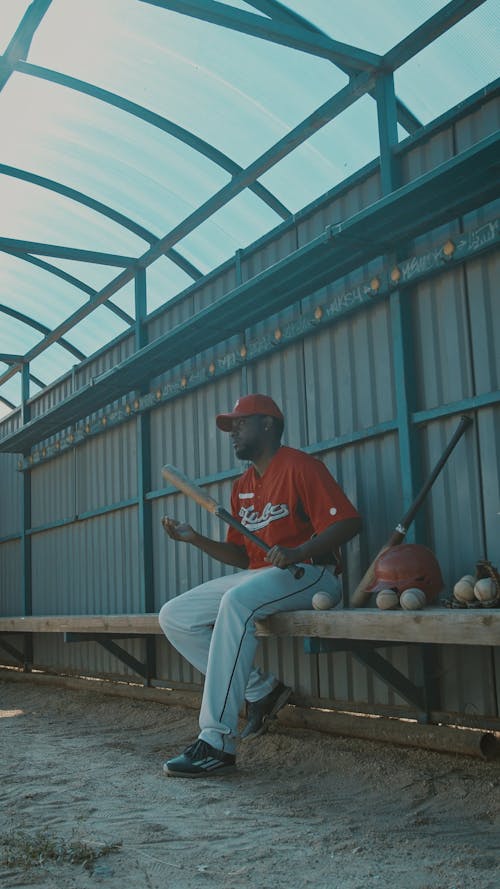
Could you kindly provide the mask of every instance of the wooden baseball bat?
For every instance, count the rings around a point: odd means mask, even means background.
[[[205,509],[236,529],[260,548],[267,553],[271,548],[264,541],[248,529],[237,519],[213,498],[205,492],[176,467],[167,463],[162,469],[162,477]],[[304,567],[293,564],[286,566],[296,579],[300,579],[304,574]]]
[[[434,468],[404,516],[394,529],[387,542],[378,552],[356,588],[350,598],[350,607],[362,607],[370,597],[370,589],[375,581],[374,566],[380,555],[391,547],[401,544],[405,537],[409,527],[421,505],[442,469],[454,448],[466,430],[474,422],[471,417],[463,415],[454,434]]]

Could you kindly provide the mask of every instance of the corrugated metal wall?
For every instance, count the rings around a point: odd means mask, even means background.
[[[384,267],[381,259],[362,268],[151,382],[151,391],[172,384],[173,396],[149,411],[151,484],[145,495],[139,489],[139,418],[134,416],[31,469],[32,527],[23,535],[22,480],[15,456],[0,456],[0,612],[5,615],[23,613],[22,553],[28,536],[32,559],[32,609],[34,614],[143,613],[149,592],[156,611],[165,600],[225,570],[197,551],[169,541],[159,524],[163,513],[177,515],[211,536],[223,535],[226,527],[181,495],[165,488],[160,469],[167,462],[181,466],[188,475],[205,480],[209,494],[228,504],[233,477],[240,471],[227,435],[216,432],[214,414],[230,407],[242,392],[267,391],[282,405],[286,418],[285,443],[318,453],[366,518],[363,534],[346,548],[345,592],[354,587],[361,572],[405,511],[405,467],[399,438],[410,413],[423,421],[410,432],[418,447],[418,478],[428,475],[456,428],[460,414],[445,407],[474,398],[475,423],[437,481],[412,532],[436,551],[449,590],[457,576],[472,571],[478,557],[500,561],[499,536],[500,353],[497,346],[500,303],[497,256],[491,252],[411,285],[329,323],[334,308],[356,304],[359,289]],[[152,316],[146,327],[151,341],[227,292],[320,234],[326,225],[343,220],[380,197],[378,174],[371,169],[288,223]],[[349,653],[307,655],[300,640],[269,640],[260,647],[259,661],[294,686],[298,701],[323,701],[381,712],[407,712],[408,705]],[[498,718],[500,669],[499,652],[456,647],[440,651],[437,666],[443,711],[460,713],[464,719]],[[404,182],[415,177],[498,127],[498,102],[490,101],[405,149],[401,165]],[[93,642],[64,644],[60,637],[35,637],[35,663],[53,668],[86,673],[131,676],[134,672]],[[35,416],[133,351],[133,337],[128,335],[33,401]],[[161,639],[156,640],[156,674],[159,681],[175,686],[199,686],[201,677]],[[416,256],[493,218],[492,207],[419,238],[412,248]],[[391,663],[418,684],[423,680],[418,649],[400,646],[384,652]],[[146,508],[152,515],[152,590],[144,592],[140,518]],[[401,379],[397,320],[400,311],[408,317],[409,337],[405,345],[405,379]],[[282,334],[321,307],[315,331],[287,339]],[[259,359],[247,362],[233,357],[252,345],[264,344]],[[145,657],[145,643],[139,640],[122,644],[140,660]],[[213,366],[213,380],[196,387],[197,372]],[[4,432],[12,430],[18,421],[16,414],[1,425]],[[181,393],[173,385],[185,374],[190,383]],[[402,410],[401,388],[408,399],[408,413]]]

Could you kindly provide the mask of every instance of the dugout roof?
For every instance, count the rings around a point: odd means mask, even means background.
[[[377,157],[390,129],[391,96],[396,95],[394,130],[400,142],[497,78],[499,8],[494,0],[391,0],[309,1],[237,0],[1,0],[0,19],[0,417],[135,324],[134,273],[147,267],[147,309],[148,314]],[[124,285],[106,297],[106,287],[122,275]]]

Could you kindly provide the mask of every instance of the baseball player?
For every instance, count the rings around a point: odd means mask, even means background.
[[[239,712],[246,699],[248,720],[240,738],[256,737],[266,730],[269,721],[286,703],[292,690],[253,665],[257,644],[254,622],[277,612],[312,608],[313,594],[320,589],[336,595],[340,581],[339,548],[361,530],[359,514],[321,461],[303,452],[280,444],[285,420],[280,409],[270,397],[258,394],[239,397],[232,412],[216,416],[217,427],[231,435],[236,457],[251,464],[232,486],[231,513],[272,547],[267,553],[231,526],[224,541],[215,541],[200,534],[189,525],[164,516],[161,522],[170,539],[192,544],[217,560],[240,569],[237,573],[208,581],[168,601],[161,609],[158,622],[169,641],[205,678],[199,721],[200,731],[197,741],[180,754],[164,763],[163,770],[169,776],[195,777],[231,771],[235,767]],[[298,581],[286,567],[299,562],[304,568],[304,575]]]

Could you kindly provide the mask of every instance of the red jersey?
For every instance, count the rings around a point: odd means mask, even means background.
[[[299,450],[282,446],[276,453],[262,477],[258,475],[253,465],[234,483],[231,498],[231,513],[246,527],[258,536],[269,546],[279,545],[289,548],[297,547],[336,522],[360,515],[322,462]],[[238,531],[230,526],[227,533],[227,541],[245,547],[249,557],[249,568],[269,567],[269,563],[265,561],[265,552]]]

